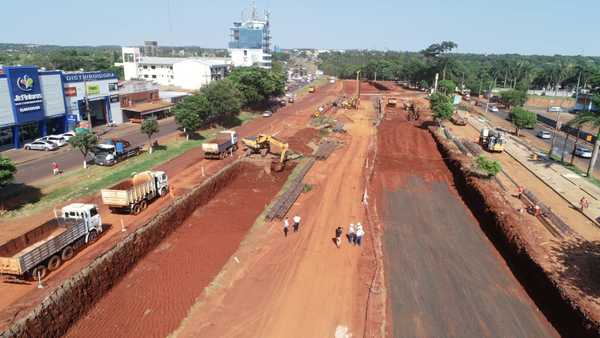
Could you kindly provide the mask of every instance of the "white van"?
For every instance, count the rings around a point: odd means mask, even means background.
[[[548,112],[562,112],[562,108],[557,106],[553,106],[548,108]]]

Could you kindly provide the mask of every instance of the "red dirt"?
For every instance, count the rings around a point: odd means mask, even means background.
[[[64,205],[73,202],[96,203],[105,225],[108,229],[98,241],[78,254],[71,260],[49,275],[45,280],[45,289],[37,289],[35,285],[0,283],[0,321],[0,330],[4,329],[17,319],[26,314],[43,299],[59,287],[64,280],[74,275],[128,234],[150,220],[162,208],[170,203],[171,197],[160,198],[149,205],[148,209],[136,216],[112,214],[102,202],[98,194],[71,201],[65,201]],[[277,135],[284,139],[307,125],[316,107],[335,98],[343,85],[339,82],[334,85],[326,85],[314,94],[303,96],[294,103],[282,108],[269,119],[256,119],[236,129],[241,137],[264,133],[281,132]],[[180,156],[154,169],[166,171],[169,177],[173,197],[181,196],[232,161],[231,159],[219,160],[204,160],[200,149],[193,149]],[[0,220],[0,225],[3,229],[2,237],[10,238],[18,236],[39,225],[41,220],[54,218],[52,210],[45,210],[30,216],[7,220]],[[123,233],[120,229],[121,219],[128,231]],[[203,168],[205,176],[201,175]],[[240,152],[235,156],[242,156]]]
[[[301,153],[304,155],[309,155],[313,152],[312,148],[307,145],[319,136],[319,130],[312,128],[304,128],[296,133],[292,136],[287,138],[286,141],[289,145],[291,150]]]
[[[76,323],[68,333],[66,337],[88,337],[91,331],[97,336],[126,337],[163,337],[177,327],[194,301],[214,278],[237,248],[241,240],[272,197],[279,191],[290,171],[280,173],[266,174],[262,168],[249,164],[244,164],[239,170],[238,176],[215,195],[209,203],[197,209],[179,228],[143,259],[137,263],[136,267],[104,296],[86,316]]]

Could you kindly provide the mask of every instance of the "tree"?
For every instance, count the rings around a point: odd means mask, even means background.
[[[183,127],[186,134],[186,139],[189,140],[189,135],[201,127],[202,125],[207,119],[210,113],[210,109],[208,101],[205,95],[201,95],[198,93],[187,97],[173,108],[175,116],[176,123]]]
[[[453,114],[453,105],[448,96],[438,93],[433,93],[430,98],[431,108],[433,112],[433,116],[440,121],[447,120],[451,118]]]
[[[266,102],[272,96],[279,96],[284,94],[285,84],[285,75],[282,73],[256,67],[243,67],[234,69],[227,78],[237,87],[243,98],[243,105],[248,106],[255,106]]]
[[[533,125],[537,122],[537,115],[533,112],[527,110],[521,107],[515,107],[511,113],[511,121],[515,129],[515,133],[518,137],[520,129]]]
[[[459,46],[456,43],[451,41],[443,41],[438,44],[433,44],[420,52],[427,58],[435,60],[438,64],[439,68],[441,68],[442,74],[442,79],[445,80],[446,78],[446,71],[449,61],[448,55],[446,54]]]
[[[216,81],[203,88],[200,92],[200,95],[204,95],[206,97],[209,109],[209,115],[207,121],[221,123],[228,122],[240,112],[242,105],[242,95],[233,82],[225,78],[224,80]]]
[[[585,111],[580,113],[573,119],[569,121],[569,125],[580,126],[585,125],[589,125],[596,129],[597,129],[596,142],[595,140],[592,156],[588,166],[587,172],[588,178],[592,173],[593,169],[598,157],[598,153],[600,146],[600,111]],[[600,104],[600,95],[594,95],[592,101],[595,105],[596,103]]]
[[[441,92],[446,95],[451,95],[455,92],[456,88],[456,84],[451,80],[443,80],[439,81],[438,87]]]
[[[140,128],[142,133],[146,134],[148,136],[149,144],[149,153],[152,154],[153,150],[153,145],[152,147],[151,139],[153,134],[157,134],[159,131],[159,127],[158,123],[156,119],[145,119],[142,123]]]
[[[507,109],[511,109],[513,107],[522,107],[527,101],[527,95],[526,91],[517,90],[513,89],[511,90],[505,91],[501,93],[501,99]]]
[[[477,167],[481,170],[485,172],[488,176],[494,176],[498,174],[501,170],[501,166],[499,162],[495,160],[491,160],[482,155],[481,155],[477,157],[476,163]]]
[[[83,165],[84,169],[87,168],[87,156],[96,145],[98,140],[96,135],[88,131],[79,131],[72,137],[68,140],[69,144],[74,148],[79,150],[83,156]]]
[[[10,159],[0,156],[0,187],[1,187],[11,182],[14,178],[14,174],[17,170],[16,167]]]

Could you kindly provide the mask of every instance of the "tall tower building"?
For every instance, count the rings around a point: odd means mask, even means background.
[[[234,22],[231,32],[231,40],[229,44],[229,52],[234,67],[242,67],[257,66],[269,69],[271,68],[271,42],[269,18],[269,13],[267,10],[262,17],[257,14],[256,8],[254,4],[248,13],[242,13],[242,22]]]

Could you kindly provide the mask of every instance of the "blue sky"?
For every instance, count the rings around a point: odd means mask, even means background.
[[[600,21],[596,18],[600,10],[600,0],[509,0],[492,2],[484,0],[423,0],[419,1],[391,0],[356,1],[352,0],[256,0],[258,9],[270,8],[272,15],[272,33],[274,43],[285,48],[304,47],[343,49],[358,48],[418,51],[433,42],[452,40],[458,43],[460,52],[541,54],[600,55]],[[26,1],[6,0],[2,7],[3,17],[0,23],[0,42],[24,42],[69,45],[140,45],[145,40],[158,40],[160,45],[189,45],[226,48],[228,40],[229,28],[232,22],[239,19],[243,8],[249,7],[251,1],[225,0],[103,0],[99,1],[73,0],[32,0]]]

